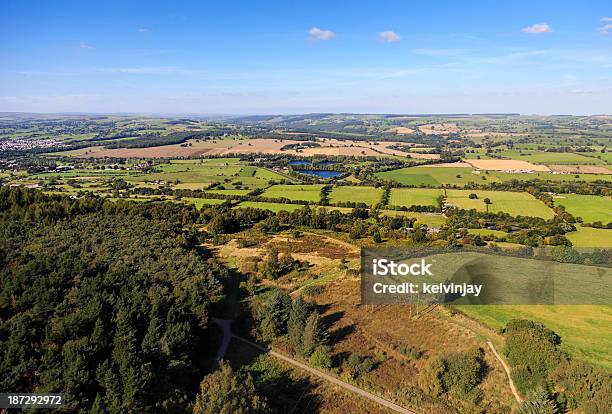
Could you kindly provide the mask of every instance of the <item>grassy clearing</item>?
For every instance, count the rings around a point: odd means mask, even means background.
[[[568,233],[565,235],[572,243],[575,247],[585,247],[608,248],[612,247],[612,229],[598,229],[594,228],[577,226],[577,231]]]
[[[378,188],[361,186],[342,186],[340,187],[333,187],[333,188],[330,194],[330,199],[331,203],[351,202],[364,203],[369,206],[374,205],[380,201],[384,191],[382,188]]]
[[[612,335],[612,306],[594,305],[468,305],[457,307],[468,315],[494,328],[501,328],[511,319],[522,318],[540,321],[560,335],[562,339],[561,347],[573,356],[584,359],[594,364],[608,368],[612,368],[612,357],[610,353],[610,339]]]
[[[501,238],[503,237],[507,237],[509,235],[505,232],[497,230],[485,229],[470,229],[469,228],[468,233],[476,235],[485,236],[490,235]]]
[[[262,195],[263,197],[278,198],[287,198],[293,200],[298,200],[312,202],[320,202],[320,193],[323,185],[314,184],[312,185],[275,185],[267,189]]]
[[[227,200],[219,199],[194,198],[192,197],[184,197],[180,200],[186,204],[190,204],[194,205],[199,209],[205,206],[222,204]]]
[[[555,204],[561,205],[565,207],[567,211],[576,217],[582,217],[585,222],[590,222],[601,221],[604,223],[612,222],[612,198],[608,197],[590,195],[568,194],[563,194],[554,199]]]
[[[486,191],[482,190],[446,190],[447,202],[462,209],[475,209],[479,211],[486,211],[485,198],[489,198],[493,202],[489,206],[489,211],[494,212],[505,212],[515,216],[521,215],[526,216],[541,217],[547,219],[551,219],[554,215],[553,211],[542,202],[531,195],[525,192]],[[470,199],[469,195],[473,193],[477,195],[478,199]]]
[[[414,205],[436,205],[436,199],[443,194],[443,191],[439,189],[418,189],[396,188],[392,188],[390,194],[389,205],[396,206],[404,206],[408,207]]]

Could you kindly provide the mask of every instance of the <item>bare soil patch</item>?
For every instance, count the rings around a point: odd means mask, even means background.
[[[576,165],[549,165],[550,169],[555,172],[570,173],[598,174],[612,174],[612,170],[606,167],[600,166]]]

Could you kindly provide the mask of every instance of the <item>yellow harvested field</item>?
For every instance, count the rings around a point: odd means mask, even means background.
[[[464,135],[468,137],[473,137],[477,138],[489,136],[494,137],[513,137],[524,136],[527,134],[523,133],[522,133],[500,132],[487,131],[489,132],[471,132]]]
[[[452,163],[448,163],[430,164],[422,165],[422,167],[437,168],[472,168],[472,165],[471,165],[466,162],[456,162]]]
[[[294,153],[294,151],[281,151],[281,147],[291,144],[296,144],[306,142],[304,141],[299,141],[276,139],[277,140],[257,138],[259,139],[251,139],[233,143],[235,144],[227,148],[217,148],[211,151],[210,154],[218,155],[239,154],[262,153],[278,154],[285,153]]]
[[[612,174],[612,170],[606,167],[602,166],[576,165],[549,165],[550,170],[555,172],[570,173],[596,174]]]
[[[320,139],[316,141],[320,146],[298,149],[282,150],[285,146],[293,144],[307,144],[313,142],[282,139],[267,139],[259,138],[254,139],[206,141],[189,140],[186,144],[179,144],[142,148],[120,148],[108,149],[101,146],[89,147],[69,152],[66,154],[83,158],[124,157],[145,158],[197,157],[207,155],[225,156],[235,154],[255,154],[259,153],[274,154],[286,154],[300,156],[325,155],[332,156],[393,156],[410,157],[420,159],[439,159],[439,154],[429,154],[413,152],[409,153],[390,148],[395,145],[410,146],[415,144],[392,141],[373,142],[369,141],[326,139]]]
[[[439,124],[434,124],[422,125],[418,127],[421,132],[427,135],[439,134],[441,135],[453,133],[457,133],[460,131],[457,125],[453,123],[441,123]]]
[[[406,127],[395,127],[385,131],[399,134],[410,134],[414,132],[414,130]]]
[[[465,160],[465,162],[476,168],[483,170],[506,171],[533,171],[548,172],[551,170],[546,166],[533,164],[529,162],[520,160],[483,160],[472,159],[468,160]]]

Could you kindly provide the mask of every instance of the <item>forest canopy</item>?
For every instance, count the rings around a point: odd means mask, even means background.
[[[186,409],[204,373],[197,357],[213,346],[208,331],[210,306],[222,298],[222,282],[225,270],[198,251],[197,244],[184,232],[181,220],[185,212],[178,207],[161,205],[143,206],[134,204],[105,202],[98,199],[72,199],[45,196],[40,193],[0,187],[0,389],[16,392],[63,392],[70,412],[180,412]]]

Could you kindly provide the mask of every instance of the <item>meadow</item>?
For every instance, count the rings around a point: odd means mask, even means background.
[[[182,203],[194,205],[198,209],[202,208],[204,206],[217,205],[222,204],[227,201],[223,199],[213,199],[199,198],[187,197],[183,197],[181,200]]]
[[[390,190],[389,205],[393,206],[408,207],[415,205],[430,205],[435,206],[437,203],[437,198],[441,195],[443,195],[443,190],[439,189],[399,188],[394,188]]]
[[[467,315],[476,319],[495,329],[502,328],[509,320],[519,318],[540,321],[562,337],[561,348],[572,355],[586,360],[596,365],[612,369],[612,358],[609,352],[612,333],[612,307],[601,305],[461,305],[456,307]]]
[[[344,186],[340,187],[333,187],[329,197],[331,204],[346,202],[364,203],[369,206],[375,205],[380,202],[384,191],[382,188],[378,188],[362,186]]]
[[[573,246],[579,247],[606,248],[612,248],[612,229],[600,229],[588,227],[584,227],[577,225],[577,231],[566,233],[566,237],[572,242]]]
[[[274,185],[266,189],[262,195],[263,197],[276,198],[285,198],[298,201],[306,201],[316,203],[320,202],[320,193],[323,186],[322,184],[314,184],[310,185],[306,184],[307,185]]]
[[[600,221],[605,224],[612,222],[612,199],[608,197],[590,195],[568,194],[560,194],[554,198],[554,203],[565,207],[569,213],[576,217],[580,217],[587,223],[598,221]]]
[[[504,231],[488,229],[469,229],[468,232],[470,234],[482,236],[490,236],[488,235],[494,236],[500,238],[507,237],[508,233],[504,232]]]
[[[475,209],[479,211],[486,211],[487,209],[484,199],[489,198],[492,203],[488,208],[490,212],[503,212],[508,213],[514,216],[528,216],[541,217],[547,219],[553,218],[554,214],[552,210],[542,202],[531,195],[525,192],[488,191],[482,190],[446,190],[446,202],[462,209]],[[473,199],[468,198],[470,194],[476,194],[477,198]]]

